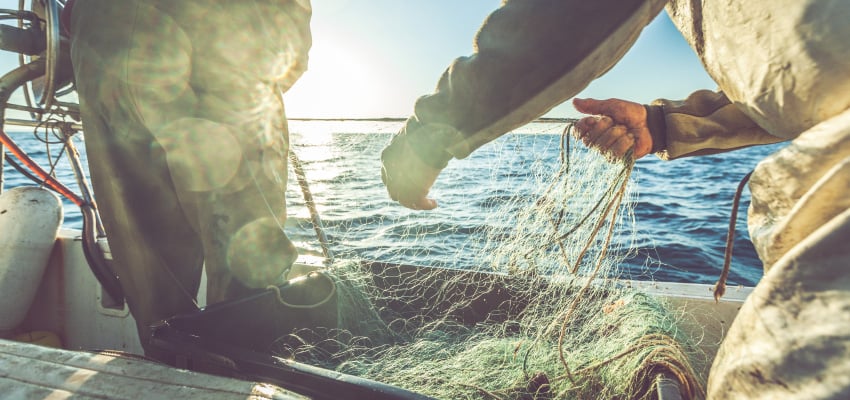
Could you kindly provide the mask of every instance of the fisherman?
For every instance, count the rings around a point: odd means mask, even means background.
[[[850,235],[850,33],[850,3],[842,0],[799,0],[707,2],[650,0],[542,1],[507,1],[487,18],[476,37],[474,55],[455,60],[440,79],[435,92],[416,101],[414,113],[382,153],[382,177],[392,198],[412,209],[432,209],[438,205],[426,195],[439,173],[452,158],[463,158],[482,145],[538,117],[573,96],[614,65],[635,41],[641,31],[664,7],[719,86],[720,92],[698,91],[683,101],[659,100],[647,106],[620,100],[574,100],[575,107],[582,112],[602,115],[586,117],[577,124],[577,135],[588,145],[612,156],[624,157],[630,149],[637,158],[653,152],[665,159],[704,155],[755,145],[793,140],[788,146],[763,160],[752,173],[749,230],[766,273],[747,300],[727,334],[712,367],[707,390],[709,398],[820,399],[850,398],[850,248],[846,243]]]
[[[204,266],[207,274],[207,304],[237,297],[254,289],[281,283],[297,255],[295,247],[283,232],[289,139],[281,93],[291,87],[307,67],[307,54],[311,45],[309,0],[178,1],[172,0],[76,0],[71,17],[71,49],[93,187],[108,237],[116,271],[147,355],[168,362],[174,361],[149,345],[151,323],[198,308],[196,299]]]

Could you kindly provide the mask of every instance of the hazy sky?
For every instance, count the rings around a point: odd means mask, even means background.
[[[474,34],[488,14],[499,6],[499,0],[314,0],[312,21],[313,43],[308,71],[286,95],[287,114],[291,117],[342,117],[357,118],[380,117],[406,117],[411,113],[415,99],[433,90],[439,77],[452,60],[471,53]],[[620,97],[642,102],[661,97],[673,99],[683,98],[696,89],[714,89],[715,85],[705,73],[693,52],[669,20],[664,12],[645,29],[636,44],[618,65],[583,91],[578,97]],[[576,113],[568,101],[546,115],[552,117],[576,117]],[[17,62],[15,56],[4,51],[0,56],[0,66],[5,74]],[[0,0],[0,7],[17,8],[17,0]]]

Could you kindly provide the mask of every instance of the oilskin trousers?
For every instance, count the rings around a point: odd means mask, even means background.
[[[169,362],[148,343],[152,322],[195,309],[203,265],[207,273],[207,304],[237,297],[252,289],[280,283],[298,254],[283,230],[287,173],[288,131],[280,92],[287,90],[306,68],[306,58],[311,40],[309,30],[310,8],[306,1],[263,1],[77,0],[71,19],[72,53],[92,183],[113,256],[115,268],[139,332],[140,340],[148,355]]]
[[[777,260],[767,265],[765,275],[744,304],[721,345],[710,372],[708,391],[708,399],[850,399],[850,233],[850,109],[809,129],[794,140],[789,146],[766,158],[756,167],[750,184],[752,199],[749,216],[751,235],[762,259]]]

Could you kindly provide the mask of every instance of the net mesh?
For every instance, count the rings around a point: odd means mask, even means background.
[[[441,399],[491,398],[496,399],[554,398],[654,398],[659,375],[676,380],[686,398],[701,397],[703,384],[690,366],[698,350],[678,329],[676,319],[662,300],[623,286],[617,279],[622,259],[628,255],[633,231],[630,178],[633,161],[607,161],[597,154],[569,144],[569,125],[544,151],[517,148],[514,142],[497,143],[483,158],[499,160],[489,166],[490,178],[511,186],[495,196],[498,185],[489,186],[491,196],[477,207],[489,210],[484,217],[464,214],[452,225],[426,213],[364,217],[366,222],[351,217],[342,222],[331,218],[328,228],[331,245],[342,257],[325,271],[335,282],[339,316],[337,326],[298,330],[277,340],[272,347],[274,354],[394,385]],[[382,235],[362,231],[375,224],[397,232],[405,244],[376,246],[379,262],[361,260],[344,249]],[[448,198],[472,201],[475,190],[466,189],[462,196],[440,193]],[[437,248],[433,238],[460,243],[448,250]],[[322,158],[310,158],[309,144],[300,146],[308,165]],[[432,254],[435,261],[424,268],[408,264],[424,264]],[[355,140],[347,146],[365,145]],[[292,147],[299,152],[297,137]],[[466,170],[465,174],[487,173]]]

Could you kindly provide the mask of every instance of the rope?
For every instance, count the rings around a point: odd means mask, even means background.
[[[294,278],[297,279],[305,279],[312,276],[321,276],[328,280],[331,286],[331,288],[327,296],[321,300],[313,304],[301,305],[292,304],[284,300],[279,287],[274,285],[270,285],[266,288],[275,292],[278,300],[281,304],[287,307],[295,309],[310,309],[317,308],[327,303],[332,300],[336,292],[337,288],[336,284],[332,278],[325,274],[317,271],[312,271],[303,278]]]
[[[23,175],[27,178],[34,182],[38,183],[48,189],[52,190],[57,193],[59,193],[52,187],[44,185],[43,181],[28,170],[19,164],[14,158],[6,156],[7,157],[1,158],[18,172]],[[0,142],[0,149],[4,145]]]
[[[328,262],[333,262],[333,255],[330,249],[329,242],[323,228],[323,225],[315,204],[302,164],[296,154],[290,147],[289,154],[289,159],[292,164],[298,183],[300,187],[307,207],[311,216],[311,221],[323,252],[323,255]],[[283,104],[283,95],[281,90],[276,90],[275,95],[282,108]]]
[[[735,229],[740,200],[744,188],[754,171],[749,171],[738,184],[734,198],[727,235],[724,259],[724,263],[721,274],[714,287],[714,298],[717,303],[725,293],[726,287],[726,283],[730,269],[735,235]]]
[[[311,216],[311,221],[323,252],[323,256],[330,261],[334,260],[330,249],[327,237],[324,231],[322,223],[310,190],[302,164],[294,152],[290,148],[289,157],[294,169],[298,183],[302,191],[303,196],[305,200],[305,204],[308,208]]]
[[[67,187],[49,174],[34,161],[21,149],[14,142],[4,131],[0,130],[0,142],[8,148],[9,152],[13,155],[27,167],[36,175],[43,180],[43,184],[48,186],[65,197],[78,206],[82,206],[87,203]]]

